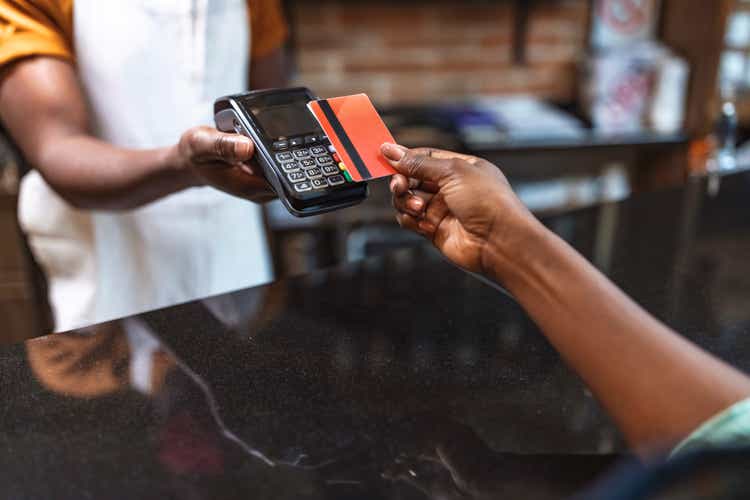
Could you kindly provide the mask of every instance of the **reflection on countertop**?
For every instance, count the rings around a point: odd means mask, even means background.
[[[358,498],[366,499],[469,498],[555,498],[579,490],[625,452],[621,438],[593,398],[510,297],[448,264],[423,244],[381,257],[63,334],[54,335],[0,348],[0,471],[0,496],[7,498],[193,498]],[[704,182],[695,182],[683,189],[652,194],[548,219],[546,223],[587,256],[650,311],[693,340],[742,369],[750,369],[750,257],[749,175],[737,174],[724,178],[718,197],[707,197]]]

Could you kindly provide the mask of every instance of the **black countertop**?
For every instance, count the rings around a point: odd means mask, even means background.
[[[0,348],[0,498],[35,498],[331,498],[394,499],[491,497],[552,498],[578,490],[626,452],[621,437],[581,382],[567,368],[513,299],[447,263],[424,245],[377,258],[84,329]],[[703,181],[679,190],[642,195],[622,203],[601,206],[545,220],[650,311],[682,333],[742,369],[750,369],[750,175],[726,176],[719,197],[707,197]]]

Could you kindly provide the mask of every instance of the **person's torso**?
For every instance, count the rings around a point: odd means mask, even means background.
[[[192,188],[130,212],[85,212],[73,210],[52,191],[35,171],[24,178],[21,196],[20,217],[36,255],[50,282],[50,296],[60,330],[265,282],[272,276],[259,207],[208,188]],[[126,148],[154,148],[176,143],[182,132],[196,125],[212,125],[212,103],[217,96],[239,92],[247,87],[249,43],[249,23],[245,0],[76,0],[74,7],[74,46],[79,76],[90,107],[96,135],[106,141]]]

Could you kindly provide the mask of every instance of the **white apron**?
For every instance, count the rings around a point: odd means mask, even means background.
[[[142,208],[127,212],[76,211],[54,193],[35,170],[22,179],[18,215],[34,253],[49,280],[49,295],[58,331],[64,330],[270,281],[272,277],[260,207],[209,188],[194,188],[170,196]],[[176,143],[182,132],[195,125],[213,124],[212,107],[214,98],[247,88],[249,41],[249,26],[246,0],[76,0],[74,6],[75,50],[80,78],[91,108],[97,136],[116,145],[131,148],[154,148]]]

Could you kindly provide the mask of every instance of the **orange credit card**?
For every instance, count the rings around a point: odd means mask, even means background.
[[[394,140],[366,93],[356,95],[317,100],[308,103],[308,107],[319,123],[336,150],[340,168],[356,182],[366,181],[392,175],[396,173],[380,152],[380,146],[386,142],[394,143]]]

